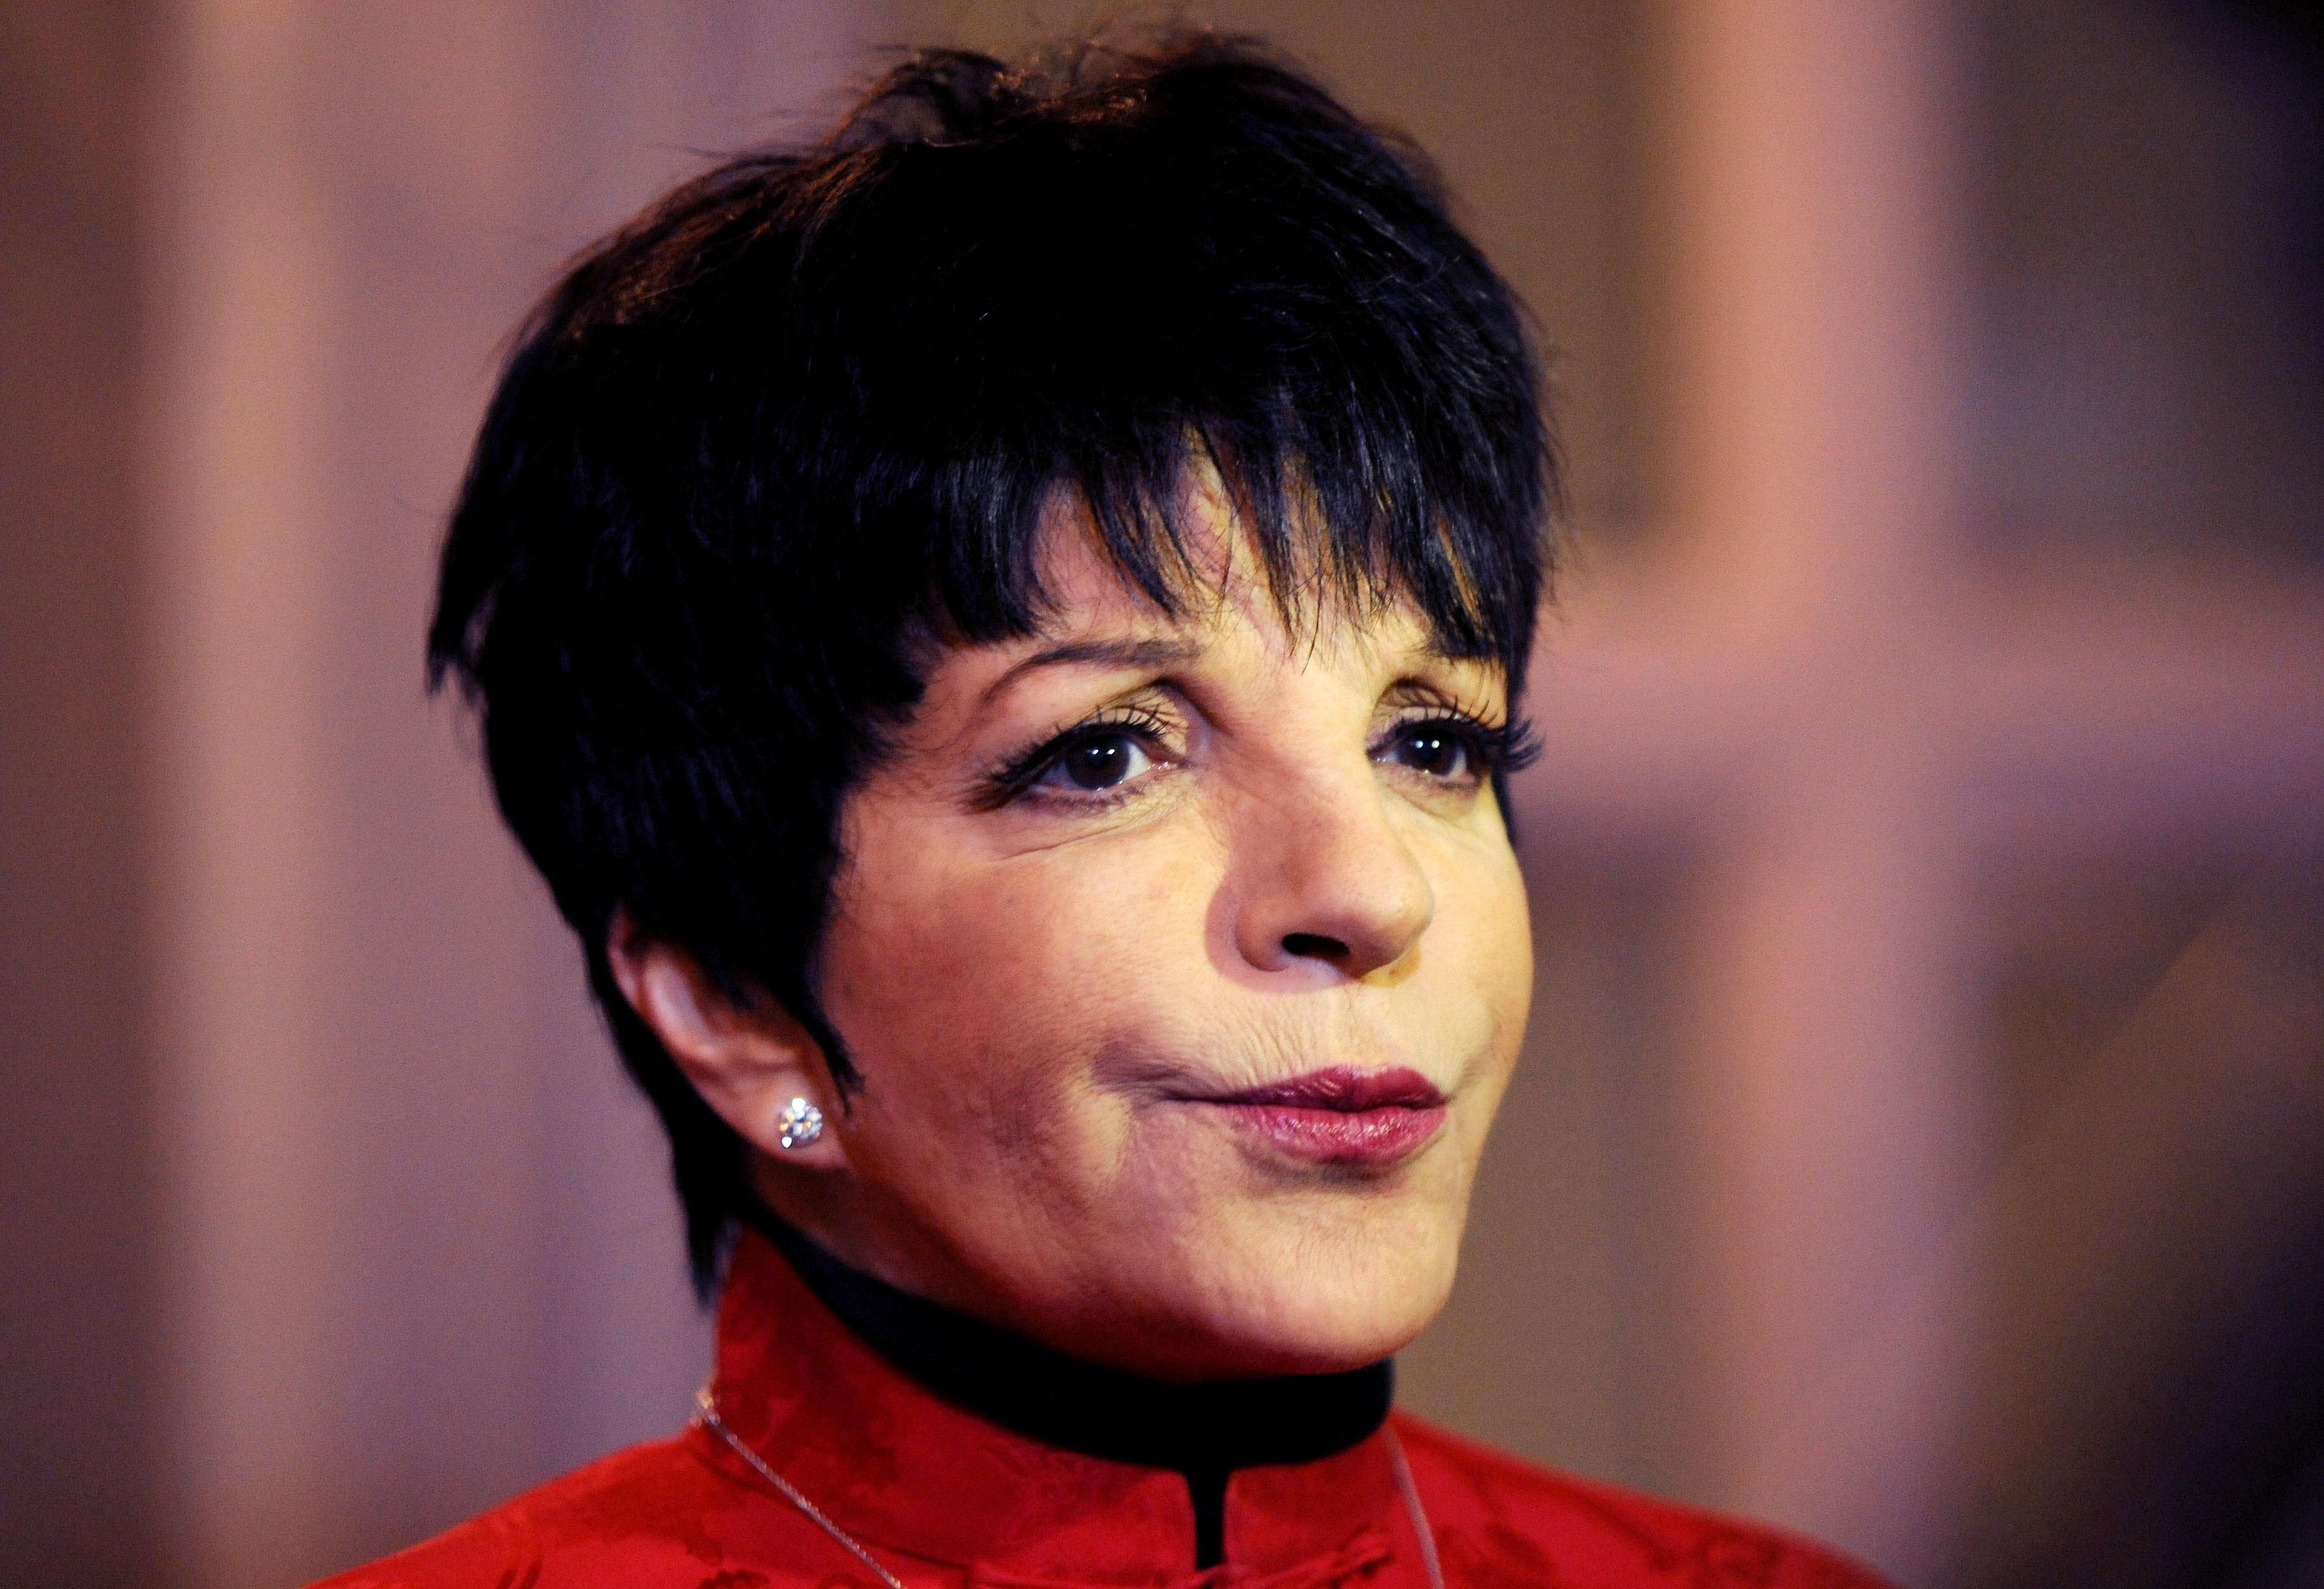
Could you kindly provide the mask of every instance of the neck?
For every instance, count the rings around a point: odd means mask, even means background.
[[[888,1363],[966,1411],[1044,1444],[1106,1460],[1176,1471],[1186,1477],[1196,1507],[1198,1566],[1214,1565],[1218,1556],[1226,1476],[1237,1468],[1312,1462],[1346,1449],[1374,1434],[1386,1418],[1392,1394],[1392,1363],[1386,1361],[1347,1372],[1192,1384],[1168,1383],[1084,1362],[950,1308],[909,1295],[838,1261],[775,1216],[762,1212],[753,1221],[831,1311]]]

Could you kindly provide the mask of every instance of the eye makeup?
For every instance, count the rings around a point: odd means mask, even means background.
[[[1006,758],[978,777],[973,800],[978,809],[998,809],[1028,795],[1054,768],[1076,751],[1113,740],[1129,740],[1138,744],[1156,763],[1172,760],[1171,742],[1185,732],[1164,699],[1149,698],[1111,705]],[[1093,789],[1059,797],[1084,808],[1118,803],[1127,786],[1119,784],[1110,789]]]
[[[996,810],[1028,798],[1054,799],[1063,806],[1084,810],[1108,808],[1130,799],[1154,768],[1125,773],[1117,781],[1046,785],[1076,753],[1087,757],[1093,770],[1128,764],[1105,750],[1127,742],[1157,768],[1171,765],[1183,752],[1185,727],[1167,695],[1112,704],[1001,759],[977,777],[972,799],[975,809]],[[1433,784],[1441,792],[1467,794],[1493,777],[1529,766],[1541,752],[1538,738],[1525,720],[1491,723],[1432,688],[1404,686],[1395,692],[1419,697],[1388,721],[1366,747],[1372,760]]]
[[[1532,764],[1541,753],[1542,744],[1529,720],[1480,709],[1439,680],[1408,677],[1391,687],[1382,698],[1381,709],[1391,714],[1370,744],[1375,762],[1393,754],[1399,744],[1409,745],[1428,735],[1459,751],[1464,767],[1459,778],[1431,774],[1417,766],[1409,769],[1425,776],[1437,776],[1447,788],[1476,787],[1494,777],[1516,772]]]
[[[1434,772],[1412,762],[1398,763],[1423,776],[1435,778],[1452,786],[1475,786],[1499,774],[1512,773],[1532,764],[1541,753],[1541,744],[1530,723],[1522,718],[1494,725],[1457,707],[1441,707],[1397,717],[1370,747],[1375,762],[1389,758],[1401,747],[1432,744],[1450,746],[1458,751],[1462,763],[1459,775]]]

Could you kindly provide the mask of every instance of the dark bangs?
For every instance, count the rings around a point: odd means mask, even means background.
[[[927,56],[899,69],[839,137],[864,199],[812,232],[798,262],[804,300],[856,309],[851,391],[876,397],[906,475],[928,470],[906,509],[936,531],[927,562],[944,613],[964,638],[1024,631],[1039,604],[1033,542],[1044,495],[1061,485],[1085,508],[1124,576],[1166,608],[1179,596],[1186,559],[1174,509],[1192,463],[1215,466],[1286,606],[1311,574],[1360,610],[1391,594],[1409,596],[1450,654],[1487,657],[1520,674],[1542,587],[1545,494],[1552,484],[1536,357],[1514,298],[1447,217],[1432,171],[1409,144],[1360,126],[1319,90],[1241,45],[1202,39],[1142,75],[1136,59],[1078,56],[1044,74],[1013,74],[974,56]]]

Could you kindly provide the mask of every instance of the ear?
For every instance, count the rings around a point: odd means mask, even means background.
[[[726,996],[687,950],[643,935],[624,911],[609,926],[607,949],[613,977],[630,1005],[653,1031],[702,1098],[748,1142],[776,1163],[826,1171],[845,1168],[845,1157],[838,1132],[839,1099],[821,1048],[793,1016],[770,997],[742,1003]],[[802,1097],[824,1114],[824,1130],[816,1141],[783,1148],[784,1111]]]

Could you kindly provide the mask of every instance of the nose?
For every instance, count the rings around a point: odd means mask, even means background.
[[[1434,916],[1434,894],[1427,874],[1392,820],[1377,783],[1368,777],[1275,792],[1246,808],[1237,839],[1234,939],[1241,958],[1255,969],[1272,974],[1308,969],[1357,980],[1400,961],[1409,953]]]

